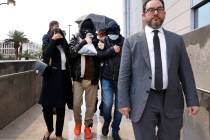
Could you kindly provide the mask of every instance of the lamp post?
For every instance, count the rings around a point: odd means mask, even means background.
[[[70,42],[70,38],[71,40],[70,35],[70,27],[73,25],[68,25],[69,27],[69,44]]]
[[[1,3],[0,4],[0,5],[7,4],[7,5],[12,4],[15,6],[16,3],[15,0],[7,0],[7,2]]]

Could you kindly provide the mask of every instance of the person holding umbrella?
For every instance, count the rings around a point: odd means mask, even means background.
[[[85,121],[84,123],[85,127],[84,131],[85,135],[85,138],[88,139],[92,138],[92,135],[91,128],[93,125],[93,118],[95,109],[95,105],[97,96],[100,66],[100,62],[96,55],[97,51],[95,54],[94,52],[97,48],[98,41],[96,37],[96,33],[95,27],[91,19],[86,19],[80,24],[79,35],[81,39],[78,43],[71,43],[70,48],[71,56],[73,60],[73,67],[72,71],[73,83],[73,88],[74,98],[73,109],[75,122],[75,126],[74,131],[75,135],[80,135],[81,131],[82,123],[81,108],[83,101],[83,94],[85,90],[85,98],[86,106]],[[92,52],[90,51],[95,50]]]
[[[108,23],[112,21],[116,21],[115,20],[104,15],[102,15],[91,13],[92,14],[84,15],[78,18],[75,22],[79,25],[85,20],[87,19],[91,19],[95,27],[96,31],[98,31],[107,27]]]

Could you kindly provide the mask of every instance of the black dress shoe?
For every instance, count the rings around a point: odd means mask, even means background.
[[[114,140],[121,140],[121,139],[118,133],[112,133],[112,136]]]
[[[104,123],[102,128],[102,132],[103,136],[107,136],[109,131],[109,124],[105,123]]]

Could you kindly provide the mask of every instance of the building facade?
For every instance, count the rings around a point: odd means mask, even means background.
[[[41,48],[39,44],[32,42],[28,42],[30,43],[24,43],[23,46],[23,52],[27,51],[27,53],[31,53],[31,54],[41,51]]]
[[[125,37],[127,37],[133,34],[142,30],[143,26],[142,18],[141,14],[142,8],[142,2],[145,0],[124,0],[124,33]]]
[[[15,58],[15,54],[14,43],[12,42],[8,42],[0,41],[0,55],[5,58],[7,59],[8,58]],[[32,54],[32,55],[37,53],[41,51],[41,46],[38,44],[33,42],[29,42],[27,43],[23,43],[22,48],[22,52],[23,54],[27,53],[28,54]]]
[[[15,57],[15,53],[14,44],[15,43],[11,42],[6,43],[2,41],[0,43],[0,53],[2,56],[3,57],[7,57],[5,58],[11,57]]]
[[[210,24],[210,16],[209,12],[210,6],[210,1],[208,0],[167,0],[163,1],[165,2],[166,17],[163,27],[166,29],[175,32],[179,34],[184,34],[194,30],[195,29],[203,27]],[[124,32],[125,36],[127,37],[133,34],[142,30],[143,28],[143,23],[141,13],[142,15],[142,6],[145,0],[124,0],[124,19],[125,27]]]

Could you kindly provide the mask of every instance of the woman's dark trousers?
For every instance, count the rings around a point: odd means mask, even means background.
[[[62,136],[63,127],[64,123],[65,111],[65,107],[56,107],[56,133],[55,131],[56,136]],[[54,130],[53,125],[53,107],[49,106],[43,106],[43,113],[46,125],[47,125],[48,132],[50,133]]]

